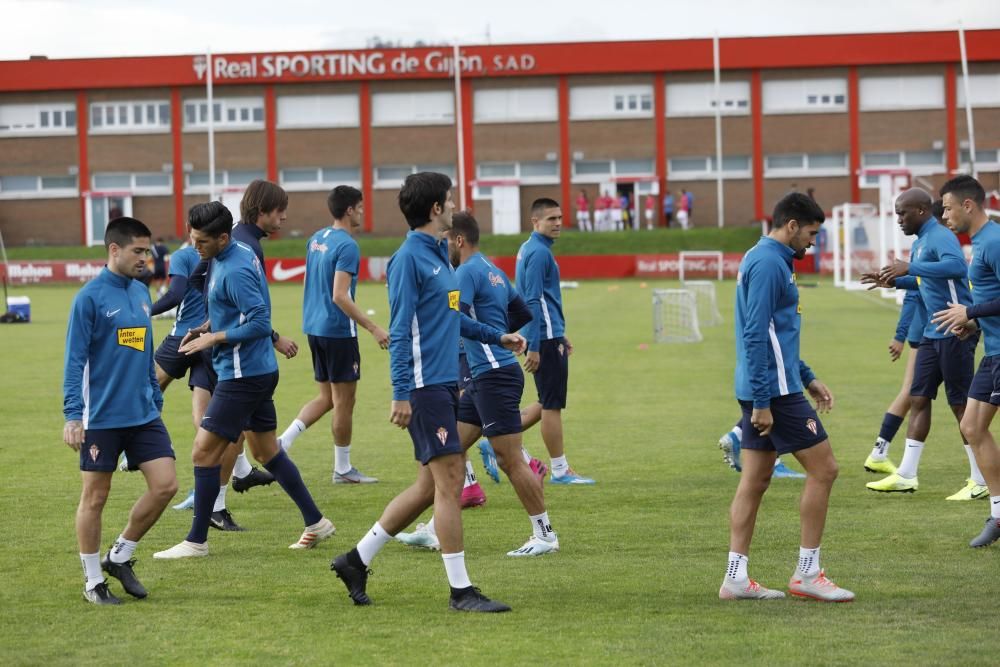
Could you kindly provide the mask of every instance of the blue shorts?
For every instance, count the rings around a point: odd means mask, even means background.
[[[524,386],[524,376],[520,367],[516,362],[496,369],[491,369],[473,379],[471,386],[460,397],[458,411],[458,422],[479,426],[486,437],[522,433],[520,410],[520,404]]]
[[[189,386],[192,390],[196,387],[204,389],[210,393],[214,393],[218,380],[212,361],[211,348],[200,352],[200,362],[192,366],[189,378]]]
[[[184,337],[168,335],[163,340],[155,352],[154,358],[158,366],[171,377],[175,379],[183,378],[188,370],[201,363],[201,354],[189,355],[178,352],[178,348]]]
[[[89,429],[85,431],[85,438],[80,450],[80,470],[94,472],[113,472],[117,467],[119,456],[125,452],[130,470],[138,470],[141,463],[162,458],[176,458],[171,443],[170,437],[161,419],[158,417],[150,422],[138,426],[113,429]]]
[[[910,395],[936,399],[939,385],[944,381],[946,394],[949,405],[965,405],[974,372],[975,349],[980,336],[974,335],[963,341],[954,336],[941,339],[924,338],[918,349]]]
[[[230,442],[235,442],[244,431],[263,433],[276,430],[277,424],[273,395],[278,383],[278,372],[263,375],[220,381],[216,387],[201,423],[201,428],[226,438]]]
[[[459,369],[458,386],[461,391],[468,389],[472,382],[471,372],[468,365],[466,353],[462,352],[459,356]]]
[[[1000,355],[983,357],[970,385],[967,398],[1000,407]]]
[[[412,390],[409,399],[412,414],[408,428],[414,447],[415,458],[425,465],[434,458],[446,455],[463,453],[457,430],[457,421],[458,391],[457,386],[435,385]]]
[[[770,409],[773,419],[772,430],[768,436],[761,436],[751,422],[753,407],[753,401],[739,401],[744,415],[740,423],[743,431],[741,449],[751,449],[765,451],[775,451],[780,455],[810,448],[829,438],[815,410],[801,392],[771,399]]]
[[[563,337],[542,340],[539,348],[540,358],[539,366],[534,376],[534,380],[538,394],[538,398],[542,405],[543,409],[560,410],[566,407],[568,387],[568,352]]]
[[[360,356],[357,338],[333,338],[321,336],[307,335],[308,343],[311,351],[314,370],[314,377],[317,382],[332,383],[342,383],[355,382],[360,379]]]

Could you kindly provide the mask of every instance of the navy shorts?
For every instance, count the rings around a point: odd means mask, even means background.
[[[200,362],[193,365],[189,376],[189,386],[192,390],[196,387],[204,389],[210,393],[214,393],[218,380],[212,361],[211,348],[200,352]]]
[[[534,380],[538,394],[538,398],[542,405],[543,409],[564,409],[566,405],[568,386],[568,352],[563,337],[546,340],[542,340],[539,348],[540,358],[539,366],[534,376]]]
[[[155,352],[154,358],[159,367],[171,377],[175,379],[183,378],[188,370],[201,363],[201,354],[189,355],[178,352],[178,348],[184,337],[180,336],[167,335],[163,340]]]
[[[434,385],[412,390],[409,399],[412,414],[408,428],[414,447],[415,458],[425,465],[434,458],[446,455],[463,453],[457,430],[458,388],[454,385]]]
[[[94,472],[112,472],[117,468],[118,460],[122,452],[126,454],[130,471],[138,470],[141,463],[162,458],[176,458],[171,443],[170,437],[161,419],[158,417],[148,423],[132,427],[112,429],[89,429],[85,431],[85,438],[80,450],[80,470]]]
[[[918,349],[920,345],[920,341],[914,341],[910,340],[912,341],[907,341],[910,348],[913,349]]]
[[[459,354],[459,369],[458,386],[461,391],[466,391],[472,383],[472,378],[470,369],[467,360],[467,356],[464,352]]]
[[[975,349],[978,342],[978,335],[973,335],[963,341],[954,336],[941,339],[924,338],[918,349],[910,395],[936,399],[940,384],[944,381],[946,394],[949,405],[965,405],[974,372]]]
[[[974,376],[968,392],[968,398],[1000,407],[1000,355],[984,356]]]
[[[524,384],[524,376],[519,364],[513,363],[496,369],[492,369],[474,378],[470,387],[462,395],[459,402],[458,417],[459,422],[481,426],[484,436],[488,437],[522,433],[520,405]]]
[[[780,455],[812,447],[829,438],[814,408],[801,392],[780,397],[772,398],[770,408],[773,419],[772,430],[768,436],[761,436],[751,422],[753,407],[753,401],[739,401],[743,414],[740,424],[743,431],[741,448],[765,451],[775,451]]]
[[[273,395],[278,383],[278,372],[263,375],[220,381],[216,387],[201,423],[201,428],[226,438],[230,442],[235,442],[243,431],[262,433],[276,430],[277,424]]]
[[[314,370],[314,377],[317,382],[336,383],[357,382],[360,378],[360,356],[357,338],[333,338],[320,336],[308,335],[308,343],[311,351]]]

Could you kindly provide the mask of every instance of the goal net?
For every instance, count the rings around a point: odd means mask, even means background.
[[[659,343],[684,343],[701,342],[702,336],[699,327],[697,301],[694,293],[686,289],[658,289],[653,291],[653,306],[654,340]]]
[[[679,256],[679,278],[683,283],[687,277],[706,278],[713,278],[722,281],[724,272],[724,260],[722,251],[680,251]]]
[[[698,319],[700,326],[716,326],[722,324],[723,320],[717,303],[715,282],[707,280],[688,280],[682,283],[682,288],[693,293],[696,299]]]

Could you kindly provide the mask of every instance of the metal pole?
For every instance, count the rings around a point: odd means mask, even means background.
[[[206,79],[208,124],[207,131],[209,166],[209,193],[210,201],[214,201],[216,192],[215,171],[214,119],[213,86],[213,72],[212,55],[209,48],[206,56],[207,64],[207,75]]]
[[[960,20],[958,31],[959,36],[961,60],[963,76],[963,86],[965,98],[965,106],[969,146],[970,160],[970,168],[973,178],[978,178],[976,163],[975,135],[969,85],[968,64],[964,28]]]
[[[718,227],[724,227],[724,221],[723,166],[721,111],[722,102],[721,97],[720,64],[719,39],[717,32],[713,37],[714,96],[715,100],[715,132],[716,154],[716,171]]]
[[[461,88],[461,77],[459,59],[459,47],[456,42],[453,46],[453,56],[455,91],[456,117],[456,124],[458,159],[459,208],[464,211],[467,207],[465,200],[466,187],[464,145],[464,134],[463,111]]]

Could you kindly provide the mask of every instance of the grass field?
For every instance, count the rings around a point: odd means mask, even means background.
[[[546,488],[548,507],[563,550],[552,556],[521,561],[503,554],[528,538],[530,528],[508,482],[495,486],[482,474],[489,503],[464,514],[467,561],[472,580],[486,593],[513,605],[514,613],[487,617],[450,613],[440,555],[390,543],[374,562],[368,590],[376,604],[356,609],[328,567],[331,557],[350,548],[377,517],[385,502],[412,480],[414,469],[409,438],[389,424],[387,357],[367,335],[361,339],[363,374],[356,413],[353,461],[380,484],[347,488],[330,484],[332,456],[327,426],[321,422],[297,441],[291,452],[320,506],[337,525],[338,533],[313,551],[288,551],[302,529],[299,514],[275,485],[229,496],[231,511],[251,533],[210,535],[211,557],[193,562],[156,562],[151,554],[184,538],[191,513],[169,510],[139,546],[137,571],[151,597],[105,610],[81,600],[82,579],[72,523],[79,489],[77,458],[61,441],[61,381],[66,312],[75,287],[17,288],[32,298],[33,323],[2,328],[4,438],[0,441],[2,557],[7,573],[0,619],[0,663],[15,664],[634,664],[991,664],[997,651],[988,639],[996,597],[997,548],[970,550],[966,545],[988,512],[986,503],[945,503],[969,472],[953,421],[940,413],[923,458],[920,492],[906,498],[869,493],[862,464],[903,370],[885,354],[897,311],[873,295],[851,294],[828,286],[803,290],[804,356],[836,395],[837,409],[824,420],[843,470],[834,490],[822,562],[833,579],[858,593],[853,605],[829,605],[791,600],[762,603],[720,602],[716,594],[727,561],[727,508],[738,477],[722,464],[715,442],[738,416],[730,385],[733,365],[732,283],[721,284],[719,295],[726,325],[708,330],[700,345],[651,345],[650,282],[587,282],[564,295],[569,334],[575,344],[566,425],[568,459],[577,470],[598,480],[596,487]],[[749,573],[766,585],[784,588],[797,558],[797,480],[775,480],[763,503]],[[167,391],[164,418],[174,438],[182,496],[192,485],[188,390],[176,385]],[[282,429],[313,391],[308,353],[280,362],[282,377],[276,400]],[[137,473],[116,475],[105,515],[103,544],[111,544],[144,483]],[[284,332],[299,331],[300,286],[274,287],[275,327]],[[357,300],[385,323],[387,311],[384,286],[361,285]],[[536,429],[525,436],[530,451],[543,455]],[[157,321],[158,340],[169,323]]]

